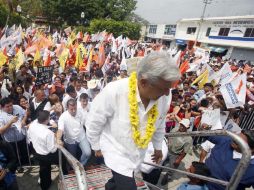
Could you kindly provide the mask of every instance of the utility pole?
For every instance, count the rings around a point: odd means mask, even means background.
[[[206,11],[207,5],[212,3],[212,0],[203,0],[204,5],[202,13],[200,20],[198,24],[198,29],[196,37],[194,46],[196,46],[196,45],[198,41],[201,28],[204,18],[205,13]]]

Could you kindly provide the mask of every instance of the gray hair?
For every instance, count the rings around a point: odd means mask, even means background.
[[[77,101],[74,99],[72,98],[68,100],[67,103],[67,109],[70,105],[73,106],[77,105]]]
[[[166,81],[172,81],[179,80],[180,78],[180,74],[178,66],[176,64],[168,53],[164,52],[152,52],[146,56],[141,60],[137,66],[137,76],[138,80],[142,78],[146,78],[149,82],[154,83],[158,81],[160,79],[162,79]]]

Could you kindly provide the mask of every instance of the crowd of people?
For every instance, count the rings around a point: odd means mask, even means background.
[[[244,130],[240,127],[241,115],[247,112],[253,112],[254,94],[254,68],[249,60],[233,60],[220,57],[210,57],[206,49],[193,47],[193,43],[189,43],[184,49],[170,48],[162,44],[140,43],[121,36],[115,38],[106,31],[91,35],[80,32],[76,34],[68,28],[64,31],[51,33],[29,28],[25,29],[12,27],[2,29],[0,44],[0,83],[1,87],[0,102],[1,109],[0,114],[0,189],[19,189],[15,176],[16,166],[28,165],[32,154],[40,167],[40,185],[43,190],[49,189],[51,182],[51,164],[58,164],[57,146],[63,146],[86,167],[93,156],[97,158],[103,157],[106,165],[112,170],[113,176],[106,185],[106,189],[129,190],[136,189],[136,185],[132,175],[135,170],[141,170],[145,180],[157,185],[160,176],[162,177],[161,184],[164,185],[171,181],[174,172],[170,171],[165,172],[157,168],[145,169],[143,162],[144,158],[156,163],[174,168],[178,168],[185,156],[194,151],[200,150],[200,162],[192,162],[189,172],[219,179],[229,181],[242,155],[238,145],[229,138],[222,136],[195,138],[189,136],[183,137],[170,137],[163,142],[164,133],[226,129],[238,134],[250,147],[252,154],[250,163],[237,189],[243,189],[254,186],[254,131],[245,126],[249,130]],[[224,189],[223,186],[190,177],[190,181],[179,186],[177,190],[192,189],[206,189],[215,190]],[[52,66],[53,73],[49,82],[36,83],[38,68]],[[70,172],[70,167],[64,160],[63,165],[64,174]],[[136,72],[129,72],[130,67],[135,67]],[[149,157],[145,157],[146,153],[152,153]],[[166,147],[162,152],[162,143]]]

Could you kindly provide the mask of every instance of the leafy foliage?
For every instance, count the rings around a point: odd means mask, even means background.
[[[35,18],[37,16],[42,16],[46,17],[50,21],[57,21],[61,27],[70,26],[78,26],[84,32],[89,24],[88,30],[93,33],[98,31],[102,31],[106,29],[108,32],[112,32],[115,36],[122,35],[127,36],[133,39],[138,39],[140,36],[140,25],[129,21],[133,20],[137,20],[132,16],[134,15],[133,11],[135,10],[137,1],[135,0],[21,0],[14,0],[10,1],[6,0],[0,0],[0,26],[4,26],[8,15],[10,11],[9,25],[16,23],[23,23],[24,27],[24,21],[30,21],[25,18],[28,14],[31,18]],[[21,18],[16,12],[16,8],[18,4],[22,7]],[[83,12],[85,13],[85,17],[81,19],[81,14]]]
[[[85,13],[85,19],[89,21],[93,19],[100,18],[110,18],[116,20],[124,20],[128,18],[132,12],[136,7],[136,0],[41,0],[41,3],[44,16],[46,16],[50,19],[55,19],[60,18],[63,22],[67,22],[68,25],[77,25],[77,22],[84,23],[81,19],[81,12]]]
[[[5,9],[7,8],[2,5],[4,4],[0,4],[0,26],[4,27],[3,26],[5,25],[8,13],[7,9]]]
[[[130,22],[128,21],[117,21],[110,19],[94,19],[96,20],[92,20],[88,29],[89,32],[92,33],[96,33],[100,31],[106,30],[107,32],[112,33],[115,35],[113,36],[118,36],[122,34],[124,36],[128,37],[132,39],[139,39],[140,37],[140,31],[141,27],[139,24]]]
[[[4,27],[6,23],[8,16],[9,14],[9,19],[7,24],[10,26],[12,26],[14,24],[23,24],[21,25],[25,26],[25,19],[24,19],[16,13],[14,12],[10,12],[7,8],[7,7],[2,4],[0,4],[0,27]]]

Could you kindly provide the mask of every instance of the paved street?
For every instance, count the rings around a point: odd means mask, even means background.
[[[26,167],[24,173],[17,173],[17,178],[19,186],[19,190],[41,190],[41,189],[38,183],[39,173],[39,166],[34,166],[30,168],[28,167]],[[50,190],[56,190],[57,188],[58,177],[59,171],[58,173],[58,168],[57,166],[53,166],[52,169],[52,173],[51,171],[52,176],[51,177],[53,181],[53,183],[51,186]]]

